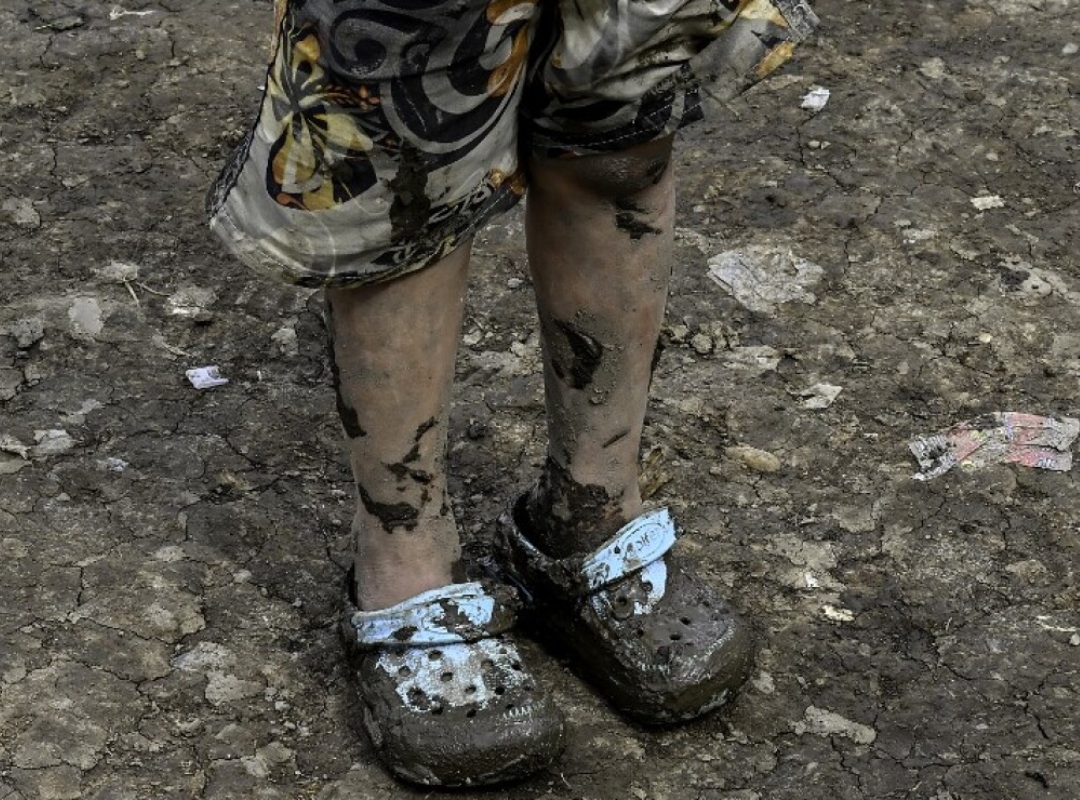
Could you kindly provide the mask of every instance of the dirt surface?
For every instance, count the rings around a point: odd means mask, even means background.
[[[1080,794],[1080,510],[1076,473],[997,465],[918,482],[906,441],[992,410],[1080,415],[1080,139],[1080,9],[1073,0],[941,0],[935,3],[820,0],[824,29],[787,70],[681,140],[678,266],[647,430],[647,487],[689,530],[680,545],[754,622],[761,650],[752,682],[730,708],[697,724],[659,733],[626,725],[558,662],[525,644],[571,720],[570,748],[557,767],[524,784],[483,796],[732,800],[1077,798]],[[202,193],[241,135],[258,99],[272,11],[266,2],[173,2],[122,7],[82,0],[4,0],[0,140],[4,190],[0,210],[0,799],[377,798],[413,796],[386,776],[357,729],[355,702],[336,634],[353,496],[330,386],[319,297],[262,282],[225,258],[203,226]],[[524,261],[520,210],[486,231],[477,248],[452,431],[453,488],[471,559],[482,558],[498,510],[536,473],[544,448],[537,333]],[[775,250],[791,277],[765,293],[726,289],[708,276],[709,266],[759,262]],[[184,379],[187,368],[217,364],[229,384],[198,392]],[[821,111],[800,107],[813,85],[833,92]]]

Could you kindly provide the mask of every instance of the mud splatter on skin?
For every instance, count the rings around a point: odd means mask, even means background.
[[[554,328],[558,335],[547,337],[551,352],[551,366],[556,376],[571,387],[579,390],[584,389],[592,383],[594,375],[601,362],[605,347],[593,337],[572,323],[556,319],[550,321],[550,328]]]
[[[420,459],[419,448],[419,443],[424,434],[436,426],[437,422],[437,418],[433,417],[419,425],[414,436],[414,445],[402,460],[402,465],[406,465],[414,462]],[[412,471],[418,474],[428,475],[427,473],[419,470]],[[392,471],[394,466],[390,466]]]
[[[389,464],[384,466],[399,480],[403,480],[407,477],[421,484],[426,485],[430,484],[434,477],[428,472],[424,470],[414,469],[410,467],[405,463]],[[411,459],[416,461],[416,458]]]
[[[628,234],[632,241],[637,241],[648,235],[662,235],[663,231],[641,220],[639,216],[648,212],[633,200],[628,198],[619,198],[615,200],[616,209],[615,220],[617,228]]]
[[[386,533],[392,534],[395,528],[400,527],[408,531],[414,530],[418,523],[419,513],[417,509],[407,503],[382,503],[375,501],[362,485],[357,484],[358,493],[363,504],[368,513],[378,519]]]
[[[397,173],[389,184],[394,197],[389,213],[392,230],[392,241],[396,243],[422,230],[429,220],[431,208],[431,203],[426,194],[427,172],[423,154],[414,146],[408,142],[403,142],[400,161]]]
[[[592,551],[622,526],[621,507],[622,492],[612,496],[603,486],[577,483],[568,470],[549,456],[536,487],[527,497],[525,505],[529,538],[550,557],[561,558],[576,552]]]
[[[327,339],[332,380],[336,401],[336,409],[346,435],[351,439],[356,439],[368,435],[360,424],[357,412],[348,402],[343,395],[340,369],[336,357],[333,312],[331,303],[327,299],[326,306],[327,328],[328,334]]]
[[[601,447],[605,449],[620,441],[630,434],[630,429],[624,429],[607,440]]]
[[[651,386],[655,372],[666,346],[663,336],[658,336],[650,362],[649,375],[649,388]]]

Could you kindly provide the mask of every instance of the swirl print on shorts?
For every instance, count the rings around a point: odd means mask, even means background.
[[[702,117],[701,94],[721,99],[741,92],[785,62],[818,22],[806,0],[277,0],[277,34],[258,120],[207,196],[212,228],[242,261],[306,287],[361,285],[390,279],[431,264],[463,244],[491,218],[519,201],[526,189],[519,148],[543,157],[570,157],[615,151],[666,136]]]

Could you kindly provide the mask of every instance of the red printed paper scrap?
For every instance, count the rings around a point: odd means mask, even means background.
[[[996,463],[1013,463],[1029,467],[1067,472],[1072,466],[1071,446],[1080,432],[1080,420],[1068,417],[1056,418],[1016,412],[993,412],[962,422],[938,434],[916,437],[908,443],[922,470],[915,477],[921,480],[934,478],[957,466],[963,469],[975,469]]]

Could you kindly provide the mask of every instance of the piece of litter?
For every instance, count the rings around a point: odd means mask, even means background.
[[[823,614],[826,618],[836,622],[851,622],[856,618],[853,612],[844,608],[838,608],[829,604],[824,604],[821,609]]]
[[[230,381],[220,374],[219,367],[215,365],[189,369],[185,374],[195,389],[207,389],[225,385]]]
[[[820,86],[813,86],[807,94],[802,97],[801,108],[813,111],[820,111],[826,106],[831,96],[831,90]]]
[[[821,587],[821,582],[810,572],[808,571],[803,574],[806,589],[816,589]]]
[[[973,197],[970,201],[973,206],[980,211],[1004,207],[1005,203],[1002,197],[998,195],[983,195],[981,196]]]
[[[962,469],[974,469],[997,463],[1013,463],[1029,467],[1067,472],[1072,467],[1072,454],[1069,449],[1080,432],[1080,419],[1065,417],[1060,419],[1016,412],[993,412],[960,423],[938,434],[916,437],[909,442],[909,448],[919,463],[922,471],[914,476],[917,480],[927,480],[938,476],[959,465]]]
[[[807,303],[816,303],[816,296],[805,288],[814,284],[824,275],[824,268],[795,256],[790,250],[756,246],[750,246],[741,251],[733,250],[721,253],[708,259],[708,276],[749,310],[770,314],[781,304],[795,300]]]
[[[109,17],[110,21],[115,21],[124,16],[146,16],[155,13],[155,10],[127,10],[118,5],[114,5],[109,12]]]

